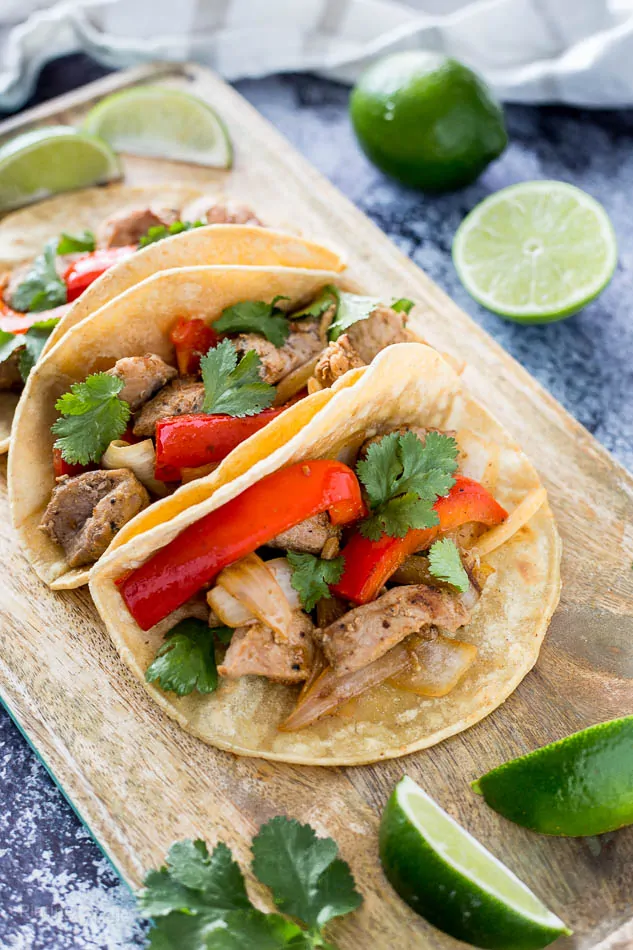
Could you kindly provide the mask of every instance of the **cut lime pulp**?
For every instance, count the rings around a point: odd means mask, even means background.
[[[206,102],[185,92],[167,87],[150,85],[141,86],[111,95],[97,104],[85,117],[83,129],[104,139],[117,151],[146,156],[193,163],[220,168],[229,168],[232,163],[232,147],[226,127],[218,115]]]
[[[538,950],[570,931],[516,876],[445,812],[412,780],[405,776],[396,787],[383,812],[380,830],[380,855],[385,874],[401,898],[429,922],[447,934],[478,947],[494,950]]]
[[[464,219],[455,236],[453,244],[453,260],[460,279],[468,292],[482,305],[508,319],[526,323],[552,322],[572,315],[598,296],[610,281],[617,262],[617,243],[611,223],[604,209],[595,199],[576,187],[557,181],[531,181],[505,188],[484,200]]]

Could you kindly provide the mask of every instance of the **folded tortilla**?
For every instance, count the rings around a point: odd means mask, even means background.
[[[455,372],[436,351],[417,342],[388,346],[368,368],[351,371],[325,393],[326,400],[313,412],[308,400],[298,404],[238,448],[210,476],[181,488],[175,495],[154,505],[127,525],[91,573],[90,587],[96,606],[123,661],[161,707],[185,729],[210,744],[238,754],[309,765],[352,765],[400,756],[434,744],[473,725],[499,706],[512,692],[534,664],[560,593],[560,538],[539,477],[527,457],[491,414],[469,396]],[[403,424],[455,430],[462,453],[460,472],[483,482],[510,514],[529,493],[544,500],[525,526],[484,559],[494,569],[468,624],[459,630],[459,638],[477,645],[476,663],[445,698],[423,698],[382,683],[336,713],[299,732],[279,732],[278,727],[294,707],[299,689],[252,676],[223,682],[214,694],[177,697],[145,682],[145,673],[163,639],[169,618],[145,633],[136,625],[117,589],[116,580],[143,563],[195,521],[229,501],[258,480],[280,468],[296,462],[340,455],[383,427]]]
[[[211,325],[226,308],[244,300],[272,301],[277,295],[286,298],[280,305],[293,310],[312,298],[326,283],[341,283],[338,275],[330,271],[279,267],[203,266],[163,270],[132,287],[71,328],[37,365],[28,378],[14,421],[8,473],[12,520],[35,571],[54,590],[77,587],[88,582],[89,568],[69,569],[63,550],[38,528],[55,484],[52,451],[54,437],[50,430],[58,415],[54,402],[76,382],[83,381],[88,375],[109,369],[119,358],[153,353],[174,364],[174,349],[168,337],[177,317],[201,318]],[[292,438],[298,426],[330,398],[329,390],[302,399],[288,426],[283,413],[279,430],[285,440]],[[189,493],[180,497],[177,491],[163,511],[177,511],[188,504]],[[152,506],[145,511],[144,525],[153,523]],[[229,460],[224,470],[233,471]]]
[[[51,333],[43,352],[47,353],[70,328],[131,287],[159,271],[170,268],[219,264],[259,266],[284,266],[340,272],[346,264],[338,251],[295,235],[265,227],[217,224],[194,229],[150,245],[111,268],[85,290]],[[62,195],[9,215],[0,225],[0,274],[40,254],[47,240],[59,236],[62,231],[95,230],[102,221],[114,212],[144,204],[181,208],[186,218],[186,205],[203,193],[183,184],[137,187],[115,185]],[[0,390],[0,454],[8,450],[11,425],[20,394]]]

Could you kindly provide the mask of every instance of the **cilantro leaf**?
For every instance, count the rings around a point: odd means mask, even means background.
[[[200,693],[207,694],[217,690],[218,682],[213,635],[211,628],[201,620],[190,618],[177,623],[166,635],[165,641],[158,650],[155,658],[146,671],[145,677],[148,682],[156,682],[165,691],[174,692],[179,696],[187,695],[196,690]]]
[[[336,341],[344,331],[357,322],[367,319],[380,303],[379,299],[346,292],[337,289],[338,303],[337,312],[333,321],[329,328],[328,334],[330,341]]]
[[[148,934],[149,941],[147,947],[151,950],[199,950],[207,950],[208,944],[208,935],[218,928],[220,919],[214,915],[208,917],[204,914],[190,914],[186,912],[175,911],[155,921]]]
[[[277,347],[283,346],[290,332],[289,321],[283,312],[275,307],[275,301],[269,304],[262,301],[243,301],[225,309],[219,319],[214,322],[213,329],[219,333],[244,333],[253,332],[263,336]]]
[[[469,589],[470,583],[468,575],[463,565],[458,548],[452,539],[446,538],[436,541],[430,548],[428,556],[429,562],[429,570],[432,575],[463,593]]]
[[[93,232],[87,229],[79,234],[73,235],[63,231],[58,240],[55,253],[59,256],[81,252],[90,252],[95,250],[96,244],[95,236]]]
[[[67,299],[66,285],[57,272],[55,264],[57,245],[57,238],[46,243],[43,253],[36,258],[26,276],[13,293],[11,299],[11,306],[15,309],[23,312],[32,311],[44,311],[66,303]]]
[[[330,598],[331,594],[328,585],[337,583],[341,578],[344,567],[344,560],[342,556],[327,560],[307,553],[288,551],[286,557],[292,568],[291,585],[299,594],[304,609],[309,612],[313,610],[319,600],[323,598]]]
[[[399,298],[391,304],[391,309],[397,312],[403,312],[408,315],[415,304],[415,302],[408,298]]]
[[[275,387],[262,381],[259,372],[261,361],[254,350],[249,350],[239,362],[236,351],[229,340],[223,340],[200,360],[202,378],[205,388],[205,399],[202,412],[224,414],[236,417],[251,416],[270,406],[274,400],[276,392]]]
[[[252,908],[249,912],[231,913],[206,936],[205,950],[245,950],[251,948],[258,950],[307,950],[314,947],[312,940],[294,923],[277,914],[266,914]]]
[[[74,383],[69,391],[56,400],[55,408],[62,416],[51,427],[52,433],[59,437],[53,447],[60,449],[63,459],[69,463],[86,465],[90,462],[98,462],[111,441],[118,439],[124,433],[130,414],[130,406],[117,396],[123,388],[124,384],[122,380],[106,373],[98,373],[90,376],[83,382]]]
[[[438,497],[446,495],[454,483],[453,473],[457,467],[458,446],[453,438],[437,432],[428,432],[423,443],[412,430],[404,433],[394,432],[371,444],[364,459],[359,460],[356,467],[358,476],[365,488],[371,511],[370,515],[360,526],[361,535],[377,541],[382,533],[395,537],[404,537],[409,529],[431,527],[439,522],[433,506]]]
[[[227,626],[221,626],[219,627],[212,628],[212,632],[222,645],[228,645],[231,641],[235,629]]]
[[[47,320],[39,321],[35,323],[22,335],[24,348],[20,353],[19,360],[19,369],[23,379],[25,381],[41,355],[45,345],[53,330],[59,322],[59,318],[53,318]]]
[[[178,220],[167,226],[163,225],[158,225],[150,227],[147,233],[139,238],[139,248],[143,248],[171,236],[196,228],[206,226],[206,221],[198,220],[191,222]]]
[[[306,923],[311,931],[320,930],[334,917],[343,915],[358,908],[363,900],[356,890],[353,878],[347,864],[338,857],[338,847],[331,838],[318,838],[311,827],[283,817],[276,817],[261,827],[253,842],[253,870],[259,880],[272,890],[276,905],[284,912]]]
[[[326,285],[312,301],[306,306],[292,313],[291,318],[294,320],[306,317],[319,318],[334,304],[338,307],[339,295],[338,289],[332,285]]]

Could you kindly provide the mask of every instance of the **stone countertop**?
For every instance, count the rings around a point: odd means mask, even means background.
[[[633,222],[629,205],[633,176],[633,110],[602,112],[555,107],[539,108],[512,106],[506,110],[511,146],[474,186],[449,196],[430,197],[400,188],[372,168],[357,148],[346,116],[347,88],[317,78],[297,75],[239,82],[236,88],[445,290],[540,381],[547,389],[625,465],[633,469],[633,320],[629,317],[633,304]],[[143,945],[143,929],[136,920],[132,898],[5,712],[0,712],[0,946],[13,950],[118,950]],[[621,257],[613,280],[600,299],[569,320],[548,326],[517,327],[478,307],[461,287],[451,261],[451,241],[463,216],[487,194],[511,183],[535,178],[561,179],[582,187],[605,204],[618,236]],[[43,72],[33,101],[42,101],[103,75],[105,70],[79,55],[49,64]]]

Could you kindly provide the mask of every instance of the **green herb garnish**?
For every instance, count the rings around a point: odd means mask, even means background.
[[[43,253],[36,258],[26,276],[13,293],[11,299],[11,306],[18,311],[27,312],[39,312],[55,308],[67,302],[67,292],[65,283],[57,272],[55,264],[57,249],[57,238],[46,243]]]
[[[240,417],[254,415],[271,405],[275,398],[276,392],[275,387],[262,381],[259,373],[261,362],[255,350],[249,350],[239,362],[236,350],[229,340],[223,340],[200,359],[202,379],[205,387],[205,399],[202,411],[210,414],[214,413]]]
[[[223,334],[255,332],[263,336],[277,347],[283,346],[290,332],[288,319],[283,311],[275,306],[280,297],[276,297],[270,304],[260,301],[245,301],[226,308],[219,319],[214,323],[213,327],[216,332]]]
[[[151,244],[155,243],[171,236],[176,235],[189,230],[205,226],[207,222],[200,220],[190,222],[178,220],[169,225],[158,225],[150,227],[145,235],[141,236],[139,240],[139,248],[143,248]]]
[[[145,677],[147,682],[157,682],[162,689],[180,696],[188,695],[195,690],[206,695],[216,690],[218,685],[218,678],[215,658],[214,631],[202,620],[190,618],[177,623],[165,636],[165,641],[158,650],[155,658],[146,671]]]
[[[85,230],[79,234],[74,235],[64,232],[60,235],[57,243],[56,250],[57,255],[60,256],[82,252],[91,252],[95,250],[96,244],[95,236],[93,232],[89,230]]]
[[[55,408],[62,415],[51,427],[52,433],[59,437],[53,446],[59,449],[64,460],[71,464],[86,465],[100,460],[111,441],[119,439],[125,430],[130,416],[130,405],[118,397],[125,383],[116,376],[105,373],[89,375],[85,381],[73,384],[70,390],[57,400]]]
[[[430,573],[435,577],[455,588],[462,593],[468,591],[470,584],[469,577],[463,565],[458,548],[452,539],[446,538],[436,541],[430,548],[428,556]]]
[[[324,559],[311,554],[288,551],[286,557],[292,568],[291,585],[298,593],[303,607],[307,612],[312,611],[320,599],[332,597],[328,585],[337,583],[341,578],[344,568],[344,558],[340,556],[332,559]]]
[[[358,322],[367,319],[380,303],[379,299],[350,293],[337,290],[338,306],[334,319],[329,328],[328,333],[330,341],[336,341],[349,327]]]
[[[397,312],[403,312],[408,315],[415,304],[415,302],[408,298],[400,298],[391,304],[391,309]]]

